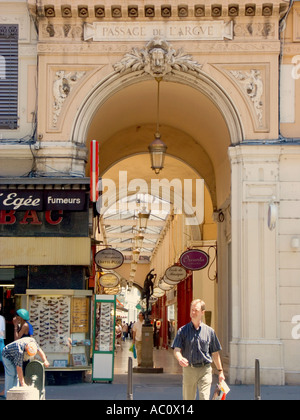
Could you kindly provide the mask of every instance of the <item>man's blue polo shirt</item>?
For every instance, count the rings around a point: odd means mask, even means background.
[[[212,353],[220,351],[222,349],[219,341],[213,329],[202,322],[198,330],[195,328],[192,321],[179,329],[173,343],[171,347],[174,349],[176,347],[181,349],[182,356],[186,358],[190,362],[188,363],[193,365],[201,363],[212,363]]]

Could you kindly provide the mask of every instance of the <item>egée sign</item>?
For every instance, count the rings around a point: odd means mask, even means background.
[[[11,237],[16,236],[54,236],[77,237],[87,237],[89,232],[88,219],[88,202],[86,192],[82,190],[39,190],[29,189],[27,190],[0,190],[0,237],[3,236]]]
[[[81,211],[85,210],[86,199],[86,195],[85,191],[79,190],[29,190],[0,190],[0,210],[8,210],[21,211],[32,210],[39,211],[58,210]]]

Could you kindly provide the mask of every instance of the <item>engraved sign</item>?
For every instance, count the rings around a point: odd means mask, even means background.
[[[119,251],[115,249],[109,248],[100,251],[96,253],[94,259],[96,264],[102,268],[105,269],[115,269],[119,267],[123,264],[124,260],[124,258],[123,254]]]
[[[177,265],[173,265],[166,270],[165,275],[168,279],[174,282],[178,282],[186,278],[187,274],[186,269],[183,267]]]
[[[201,250],[193,249],[189,249],[191,250],[186,251],[181,255],[180,259],[181,265],[187,269],[194,271],[200,270],[205,268],[209,263],[209,255],[203,251]]]
[[[129,22],[124,22],[120,23],[116,22],[103,23],[101,22],[85,23],[84,28],[84,40],[103,41],[148,41],[154,37],[164,37],[169,40],[216,40],[233,39],[233,25],[232,21],[227,22],[223,21],[202,21],[200,22],[188,21],[186,22],[137,22],[133,23]]]

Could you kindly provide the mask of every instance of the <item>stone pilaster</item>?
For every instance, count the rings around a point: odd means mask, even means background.
[[[232,339],[230,345],[230,383],[253,383],[255,359],[259,359],[261,368],[261,382],[265,384],[284,385],[283,348],[280,338],[279,323],[278,237],[278,220],[271,231],[268,225],[269,206],[272,200],[276,203],[279,198],[279,164],[280,148],[276,146],[253,145],[249,146],[240,145],[229,150],[232,170],[232,277]]]

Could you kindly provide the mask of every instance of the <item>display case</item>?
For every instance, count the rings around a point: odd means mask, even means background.
[[[105,381],[112,382],[114,373],[114,358],[115,336],[116,299],[116,295],[95,295],[94,310],[94,331],[93,362],[92,377],[93,381]]]
[[[47,356],[50,365],[49,369],[66,370],[70,369],[75,370],[86,370],[90,368],[90,362],[91,330],[90,326],[91,302],[91,298],[92,292],[84,290],[27,290],[28,301],[28,308],[30,315],[30,321],[33,327],[34,333],[34,337],[41,347]]]

